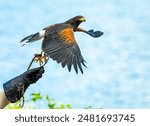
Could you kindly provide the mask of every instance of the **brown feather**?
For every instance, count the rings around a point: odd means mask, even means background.
[[[79,48],[75,39],[75,38],[72,26],[70,24],[60,23],[62,24],[53,25],[51,28],[50,26],[46,28],[45,27],[46,33],[42,43],[42,49],[47,56],[52,58],[54,60],[58,62],[56,63],[61,63],[61,64],[63,68],[66,66],[67,66],[69,71],[71,71],[71,67],[73,66],[77,74],[78,72],[78,67],[81,72],[83,75],[83,70],[81,64],[84,65],[84,61],[85,62],[82,56]]]

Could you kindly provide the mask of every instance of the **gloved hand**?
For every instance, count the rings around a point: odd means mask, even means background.
[[[3,85],[4,91],[7,98],[11,103],[17,102],[24,94],[26,90],[29,86],[31,84],[36,83],[39,79],[40,77],[41,79],[43,72],[44,74],[44,67],[38,67],[40,68],[35,68],[27,71],[22,74],[21,75],[14,78],[4,84]]]

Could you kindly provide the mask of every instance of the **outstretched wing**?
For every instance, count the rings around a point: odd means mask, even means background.
[[[73,29],[71,27],[61,28],[59,26],[58,30],[56,26],[56,28],[48,28],[46,31],[46,32],[42,45],[42,49],[46,55],[50,57],[54,60],[58,62],[56,63],[61,63],[61,64],[63,68],[67,65],[69,72],[71,71],[71,67],[73,66],[76,72],[77,74],[78,72],[78,67],[83,75],[83,71],[82,66],[83,65],[86,67],[84,58],[82,57],[81,52],[77,43],[74,36]]]

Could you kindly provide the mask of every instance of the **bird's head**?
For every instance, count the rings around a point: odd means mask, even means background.
[[[65,22],[66,23],[68,23],[72,25],[75,30],[81,23],[86,21],[84,17],[82,16],[76,16],[72,18]]]

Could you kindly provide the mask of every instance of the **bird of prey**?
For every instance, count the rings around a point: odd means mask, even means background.
[[[57,61],[57,63],[61,63],[61,64],[63,68],[66,66],[68,67],[69,72],[71,71],[71,67],[73,66],[77,74],[79,69],[83,75],[83,72],[82,65],[86,67],[84,58],[83,57],[74,35],[74,32],[83,32],[88,34],[93,37],[99,37],[104,34],[102,33],[104,32],[91,30],[87,31],[83,29],[78,27],[81,23],[86,21],[84,17],[82,16],[76,16],[62,23],[51,25],[43,29],[39,32],[30,35],[21,40],[21,42],[24,42],[23,46],[24,45],[27,43],[31,43],[35,41],[39,40],[43,38],[42,45],[42,52],[44,52],[44,56],[39,55],[40,57],[36,59],[42,62],[41,58],[42,59],[44,58],[46,62],[46,57],[52,58],[55,61]]]

